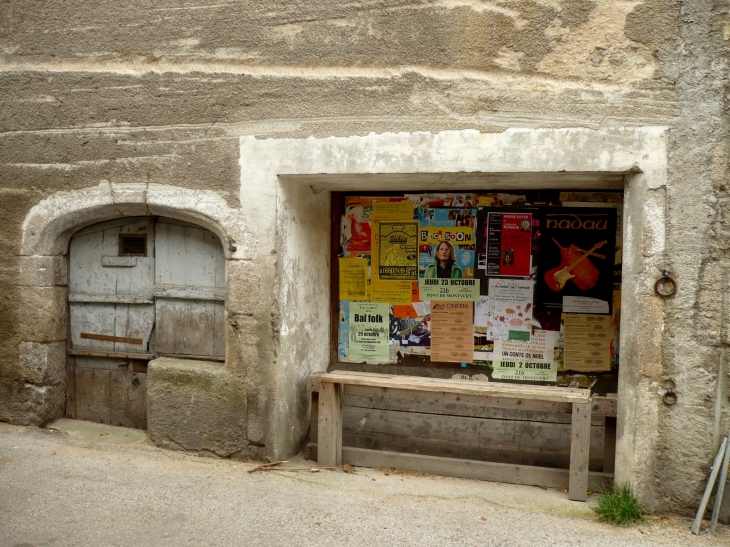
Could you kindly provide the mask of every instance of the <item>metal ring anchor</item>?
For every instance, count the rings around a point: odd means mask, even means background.
[[[670,274],[667,270],[664,270],[661,277],[656,281],[654,289],[656,294],[663,297],[671,297],[676,293],[677,289],[677,282]]]
[[[663,401],[666,405],[671,406],[677,403],[678,399],[677,395],[672,388],[669,388],[665,393],[663,397]]]

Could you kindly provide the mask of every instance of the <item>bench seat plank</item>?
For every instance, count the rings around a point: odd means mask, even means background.
[[[520,398],[554,402],[573,403],[588,403],[590,399],[590,390],[577,388],[563,388],[548,386],[526,386],[514,384],[477,382],[468,380],[463,380],[417,377],[342,371],[334,371],[320,376],[320,382],[422,391],[454,393],[469,395],[478,395],[491,397]]]

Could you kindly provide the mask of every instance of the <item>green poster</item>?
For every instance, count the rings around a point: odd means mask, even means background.
[[[388,303],[378,303],[350,302],[349,313],[349,356],[351,361],[363,361],[371,363],[389,363],[389,311],[390,307]]]

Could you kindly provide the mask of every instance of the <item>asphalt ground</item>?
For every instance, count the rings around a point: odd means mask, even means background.
[[[351,474],[340,471],[246,471],[258,463],[216,459],[159,449],[151,445],[143,432],[63,419],[54,430],[0,424],[0,547],[71,546],[240,546],[244,545],[305,546],[544,546],[651,546],[730,545],[730,527],[719,525],[714,535],[689,533],[690,518],[655,516],[629,528],[619,528],[597,521],[591,507],[597,502],[594,495],[585,503],[568,501],[566,492],[529,487],[432,476],[399,471],[356,468]],[[314,464],[298,457],[283,465],[290,467],[310,467]]]

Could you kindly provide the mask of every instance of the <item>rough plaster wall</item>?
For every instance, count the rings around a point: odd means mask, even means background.
[[[727,64],[727,2],[683,2],[680,9],[655,20],[651,15],[662,10],[663,2],[653,1],[637,7],[627,22],[626,35],[655,47],[666,80],[674,82],[679,106],[678,116],[672,126],[668,148],[667,224],[666,229],[667,251],[666,264],[679,278],[680,290],[675,298],[667,301],[661,365],[642,372],[643,392],[659,397],[667,387],[675,385],[680,400],[675,407],[659,406],[656,469],[653,479],[655,488],[646,490],[650,503],[659,510],[690,513],[695,510],[716,448],[714,431],[716,392],[720,350],[729,342],[723,331],[727,323],[728,259],[728,239],[726,210],[728,169]],[[727,390],[721,394],[719,432],[723,436],[730,426]]]
[[[23,220],[33,206],[56,191],[97,187],[102,180],[210,189],[250,215],[271,215],[278,205],[275,188],[264,189],[253,204],[237,158],[240,135],[288,137],[365,135],[371,132],[468,129],[497,133],[511,127],[669,126],[667,263],[680,277],[681,293],[668,303],[660,363],[641,371],[637,384],[645,415],[658,424],[656,472],[641,489],[655,508],[689,512],[695,503],[711,458],[718,350],[727,342],[727,173],[727,2],[718,0],[568,1],[390,0],[346,3],[318,0],[306,2],[93,2],[5,2],[0,5],[0,290],[0,419],[38,424],[58,414],[59,376],[33,376],[36,365],[53,354],[63,323],[39,333],[34,318],[19,306],[24,297],[20,239]],[[276,378],[269,373],[277,360],[274,323],[267,317],[233,349],[242,353],[248,380],[259,389],[248,402],[248,413],[264,406]],[[270,270],[274,241],[261,243],[261,254],[239,262],[246,279],[261,279],[262,297],[255,311],[229,310],[229,327],[234,330],[281,308],[273,303],[274,273]],[[38,310],[62,307],[64,288],[50,277],[36,284],[46,296]],[[670,410],[657,402],[667,379],[676,382],[681,401]],[[259,438],[274,425],[258,424]],[[721,429],[730,425],[726,410]]]
[[[277,355],[275,427],[274,437],[278,439],[275,457],[283,456],[299,450],[307,432],[310,398],[306,385],[306,377],[313,372],[326,371],[330,353],[330,308],[320,304],[329,300],[330,262],[330,196],[328,192],[314,193],[305,185],[293,183],[282,185],[278,203],[277,231],[281,234],[277,250],[277,292],[280,296],[276,305],[276,336],[280,343]],[[298,416],[306,416],[303,421]]]

